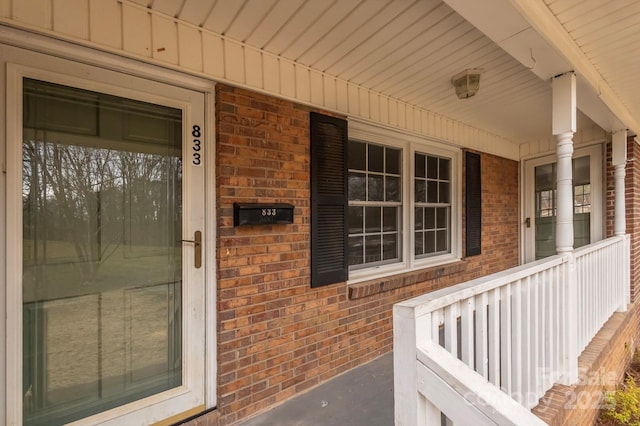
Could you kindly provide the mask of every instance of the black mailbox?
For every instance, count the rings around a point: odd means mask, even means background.
[[[294,205],[283,203],[270,204],[254,203],[234,203],[234,226],[253,225],[280,224],[289,224],[293,223],[293,213]]]

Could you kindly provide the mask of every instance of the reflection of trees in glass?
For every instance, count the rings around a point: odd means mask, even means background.
[[[181,200],[168,199],[173,190],[169,185],[176,185],[179,195],[181,173],[179,159],[171,156],[120,151],[83,146],[28,140],[23,143],[23,197],[24,219],[25,260],[32,264],[75,262],[85,283],[94,282],[101,265],[124,244],[163,245],[168,244],[166,232],[153,232],[160,229],[153,223],[165,228],[175,219],[167,213],[175,201],[179,207]]]

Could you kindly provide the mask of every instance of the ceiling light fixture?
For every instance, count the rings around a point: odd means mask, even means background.
[[[455,88],[456,94],[460,99],[464,99],[469,98],[475,95],[479,89],[480,79],[480,75],[483,70],[481,69],[468,69],[455,75],[451,80],[452,83]]]

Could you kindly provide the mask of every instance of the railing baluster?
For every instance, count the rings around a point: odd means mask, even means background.
[[[545,298],[544,302],[546,305],[546,313],[544,321],[546,337],[545,350],[545,362],[547,377],[547,384],[551,379],[554,369],[554,361],[553,357],[554,353],[555,323],[554,317],[555,313],[554,297],[555,267],[547,271],[547,287],[545,290]]]
[[[444,308],[444,346],[453,356],[458,357],[458,349],[457,345],[458,341],[457,330],[457,320],[459,309],[458,303],[455,303]]]
[[[474,298],[467,298],[461,302],[461,343],[462,361],[470,367],[470,368],[475,370],[474,347],[474,313],[475,305]]]
[[[489,381],[495,385],[500,387],[500,317],[500,289],[494,289],[489,292],[488,299],[488,373]]]
[[[530,331],[530,340],[532,344],[530,351],[531,361],[530,359],[529,380],[530,383],[529,388],[528,397],[533,400],[534,407],[536,399],[534,397],[539,391],[540,387],[539,374],[540,370],[539,352],[542,341],[540,333],[540,300],[539,289],[541,285],[541,273],[539,272],[531,276],[531,288],[530,292],[531,308],[529,323]]]
[[[501,349],[500,362],[501,384],[501,389],[509,395],[512,391],[512,330],[511,326],[512,318],[512,295],[511,290],[513,283],[501,287],[500,320],[500,343]]]
[[[475,325],[475,340],[476,362],[476,371],[486,379],[488,379],[488,341],[487,343],[488,325],[487,311],[488,297],[486,292],[476,296],[475,305],[475,316],[476,320]]]
[[[442,322],[441,319],[441,310],[436,310],[431,313],[431,319],[430,323],[431,329],[431,340],[439,344],[444,343],[440,341],[440,326]]]
[[[512,287],[512,334],[512,370],[513,374],[512,379],[512,395],[514,395],[522,397],[524,389],[522,379],[523,364],[522,360],[523,342],[523,337],[521,332],[522,326],[522,280],[517,280]],[[522,399],[518,401],[522,404]]]
[[[549,387],[550,383],[550,377],[553,371],[553,363],[552,359],[553,353],[553,315],[554,311],[553,302],[553,282],[554,274],[553,269],[544,271],[544,286],[541,287],[543,291],[541,301],[544,308],[542,314],[542,327],[543,331],[542,336],[542,368],[541,372],[545,375],[542,386],[543,390]]]
[[[532,302],[531,298],[532,288],[531,276],[527,276],[523,281],[522,319],[521,323],[522,347],[522,368],[521,372],[522,380],[522,404],[529,408],[528,403],[531,388],[532,384],[530,378],[531,371],[534,367],[532,364],[532,352],[534,348],[534,343],[531,336]]]

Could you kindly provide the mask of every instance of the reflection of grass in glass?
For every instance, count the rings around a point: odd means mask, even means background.
[[[131,288],[181,280],[181,247],[134,246],[135,256],[130,256],[131,248],[119,246],[112,255],[100,262],[100,266],[96,275],[91,281],[87,281],[79,267],[72,243],[59,241],[47,241],[47,257],[45,262],[41,261],[36,264],[31,260],[25,259],[23,279],[24,298],[25,302],[30,301],[55,299],[86,294],[91,294],[123,288]],[[32,248],[33,242],[24,240],[24,246]]]
[[[37,339],[40,350],[28,365],[33,369],[29,377],[34,377],[44,368],[42,381],[27,383],[41,402],[44,396],[44,406],[34,407],[30,404],[26,410],[45,418],[57,411],[64,412],[81,406],[86,407],[89,402],[108,408],[117,401],[123,403],[180,385],[181,354],[181,340],[179,335],[181,326],[181,286],[179,282],[105,292],[98,294],[72,297],[25,305],[30,315],[36,315],[44,320],[37,329],[29,328],[24,330],[28,340]]]

